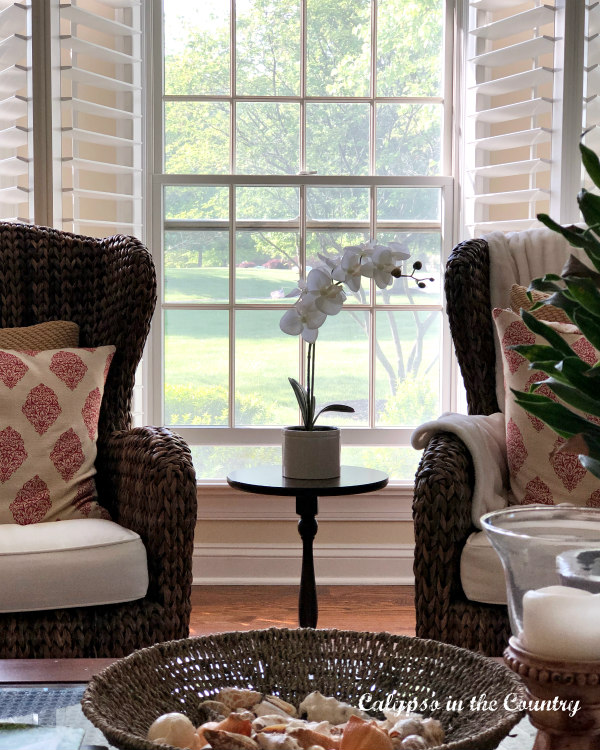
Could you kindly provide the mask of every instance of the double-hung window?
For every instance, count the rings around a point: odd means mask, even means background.
[[[409,446],[410,428],[450,407],[449,348],[442,315],[442,261],[452,244],[451,105],[453,10],[441,0],[211,0],[197,3],[156,0],[154,45],[164,63],[154,76],[153,248],[162,259],[160,315],[155,324],[156,411],[190,443],[200,479],[221,479],[234,466],[280,461],[280,427],[298,423],[299,415],[288,376],[305,381],[303,342],[280,331],[279,320],[295,300],[285,297],[322,257],[338,257],[346,246],[370,240],[402,242],[413,255],[405,270],[417,259],[423,262],[422,276],[435,278],[423,290],[404,278],[382,291],[366,278],[359,293],[350,294],[340,313],[327,319],[316,343],[316,394],[318,403],[342,402],[353,406],[354,414],[325,415],[343,429],[343,462],[385,467],[396,480],[412,477],[418,456]]]

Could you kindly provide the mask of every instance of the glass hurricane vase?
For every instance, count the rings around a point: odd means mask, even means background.
[[[481,520],[484,531],[501,559],[506,579],[508,612],[513,635],[504,654],[507,665],[522,677],[529,699],[525,707],[532,722],[538,729],[534,750],[600,750],[600,509],[559,505],[555,506],[516,506],[486,514]]]

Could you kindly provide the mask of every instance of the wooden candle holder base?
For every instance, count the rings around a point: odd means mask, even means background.
[[[531,722],[538,730],[533,750],[600,750],[600,661],[572,661],[554,660],[536,655],[524,649],[518,638],[511,637],[508,646],[504,652],[504,659],[507,666],[521,677],[526,688],[528,705],[527,712]]]

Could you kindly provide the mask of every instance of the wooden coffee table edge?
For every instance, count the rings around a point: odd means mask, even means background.
[[[116,661],[116,658],[94,658],[78,659],[8,659],[0,660],[0,684],[77,683],[86,683],[95,675]]]

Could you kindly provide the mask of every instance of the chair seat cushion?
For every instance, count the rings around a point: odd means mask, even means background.
[[[466,597],[472,601],[490,604],[506,604],[507,600],[506,593],[505,577],[500,559],[490,543],[484,532],[475,532],[469,536],[461,554],[460,568],[461,584]]]
[[[0,612],[19,612],[101,605],[131,601],[145,597],[148,586],[148,573],[145,547],[138,534],[111,521],[100,519],[73,519],[21,526],[16,524],[0,524],[0,574],[3,584],[0,588]]]

